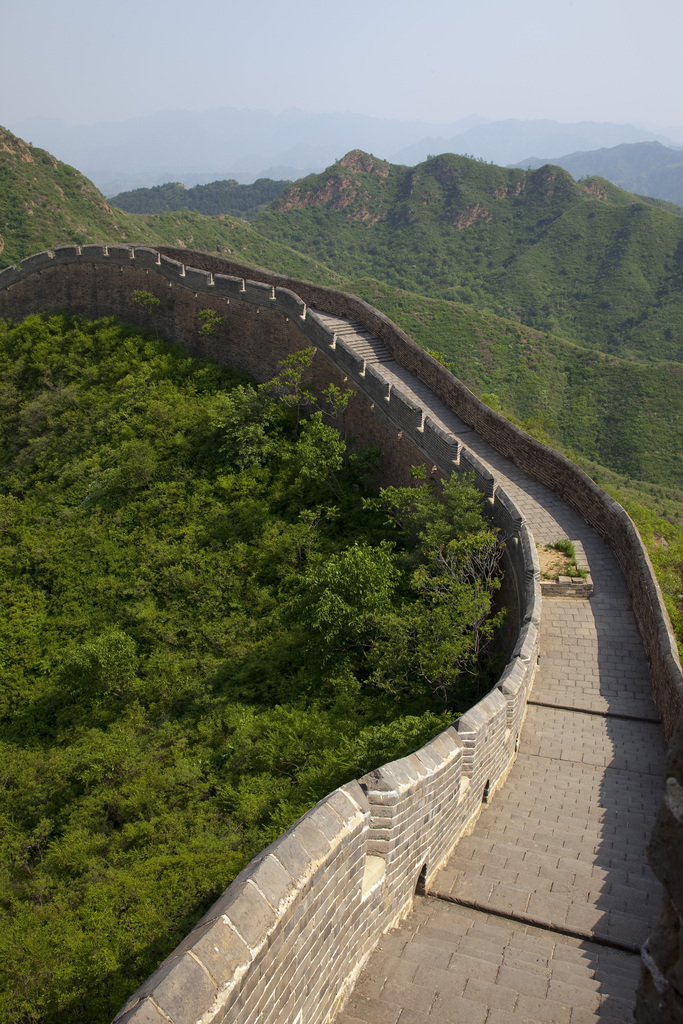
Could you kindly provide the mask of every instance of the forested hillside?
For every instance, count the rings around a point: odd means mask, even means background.
[[[217,181],[188,188],[178,181],[148,188],[140,188],[110,197],[109,204],[132,213],[157,213],[186,209],[210,216],[225,214],[250,219],[266,205],[275,199],[290,182],[261,178],[250,184],[240,184],[234,179]]]
[[[330,387],[320,411],[301,418],[303,357],[289,358],[277,379],[259,389],[226,369],[189,359],[181,352],[108,319],[91,324],[56,316],[0,326],[0,755],[4,779],[0,794],[0,1023],[5,1024],[105,1024],[242,867],[312,804],[346,780],[417,748],[490,687],[495,663],[488,644],[503,613],[492,614],[499,546],[482,515],[479,493],[454,481],[439,499],[425,483],[376,495],[365,490],[380,452],[352,450],[343,439],[347,395]]]
[[[315,261],[250,230],[244,220],[227,216],[211,217],[185,210],[146,215],[131,214],[109,206],[102,194],[77,170],[57,160],[46,151],[30,146],[0,127],[0,270],[32,254],[58,245],[94,243],[119,244],[123,242],[160,243],[229,253],[250,264],[278,266],[283,272],[332,284],[339,283],[340,277]]]
[[[498,167],[451,154],[434,157],[413,168],[394,165],[354,151],[323,173],[290,185],[253,223],[262,234],[323,260],[345,277],[370,276],[416,293],[479,306],[610,354],[638,359],[683,360],[683,341],[680,330],[683,307],[683,220],[596,177],[577,183],[561,167],[545,166],[532,172]]]

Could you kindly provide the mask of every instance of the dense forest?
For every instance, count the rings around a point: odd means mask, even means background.
[[[249,219],[277,197],[290,182],[286,180],[276,180],[261,178],[250,184],[240,184],[234,179],[216,181],[187,188],[180,181],[121,193],[109,198],[109,204],[131,213],[152,214],[185,209],[210,216],[228,214]]]
[[[489,688],[495,660],[490,641],[505,612],[492,612],[501,546],[483,518],[479,492],[457,480],[436,488],[416,474],[413,487],[374,492],[371,475],[381,452],[355,449],[345,425],[348,394],[330,385],[317,406],[305,386],[307,352],[286,359],[277,377],[259,388],[225,368],[192,360],[178,350],[110,319],[92,323],[56,316],[0,325],[0,591],[1,595],[0,818],[0,953],[4,966],[0,1003],[1,1024],[106,1022],[252,856],[332,788],[420,745]]]

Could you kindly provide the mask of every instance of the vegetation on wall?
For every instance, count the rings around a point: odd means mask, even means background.
[[[201,362],[109,318],[91,324],[55,315],[0,327],[0,652],[0,764],[0,954],[4,967],[0,992],[0,1022],[22,1024],[108,1021],[251,857],[333,787],[418,747],[490,687],[489,639],[500,616],[490,615],[499,547],[481,512],[481,496],[466,484],[453,481],[439,494],[417,476],[413,487],[372,494],[364,489],[379,452],[355,450],[341,438],[349,395],[332,386],[312,413],[304,378],[307,353],[289,357],[271,384],[257,388],[231,371]]]

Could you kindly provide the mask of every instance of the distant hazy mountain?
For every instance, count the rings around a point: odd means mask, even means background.
[[[432,125],[425,122],[384,120],[351,113],[313,114],[293,109],[276,115],[264,110],[239,110],[232,108],[220,108],[201,112],[165,111],[141,118],[70,127],[55,118],[33,118],[12,126],[12,131],[82,170],[106,193],[136,186],[159,184],[173,180],[192,185],[230,177],[247,184],[258,177],[293,178],[327,167],[351,148],[361,146],[370,151],[390,153],[433,132],[449,133],[466,130],[484,119],[469,117],[450,124]],[[122,182],[124,173],[130,180]]]
[[[201,112],[165,111],[139,118],[70,127],[55,118],[34,118],[12,126],[12,131],[86,173],[107,194],[179,180],[187,186],[232,178],[246,184],[260,178],[293,179],[324,169],[352,149],[361,149],[397,163],[414,165],[432,153],[457,152],[507,165],[524,159],[529,153],[542,152],[552,158],[568,152],[652,140],[669,143],[666,137],[629,125],[510,120],[491,122],[476,115],[445,124],[380,119],[352,113],[311,114],[294,108],[277,115],[267,111],[220,108]]]
[[[523,158],[515,154],[541,151],[553,158],[569,151],[653,140],[666,143],[671,141],[658,134],[626,124],[583,122],[565,124],[550,120],[517,120],[512,119],[479,124],[452,137],[434,136],[426,138],[393,154],[391,162],[414,165],[432,155],[449,152],[469,155],[499,164],[517,164]]]
[[[576,179],[597,174],[627,191],[670,201],[683,206],[683,151],[669,148],[658,142],[642,142],[583,152],[577,152],[550,159],[531,158],[515,163],[515,167],[535,169],[549,162],[564,168]]]

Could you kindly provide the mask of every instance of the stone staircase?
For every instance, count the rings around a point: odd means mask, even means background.
[[[373,334],[362,324],[356,320],[331,315],[319,310],[315,311],[328,329],[334,332],[337,337],[342,339],[355,353],[364,359],[367,363],[380,364],[396,363],[383,342]]]

